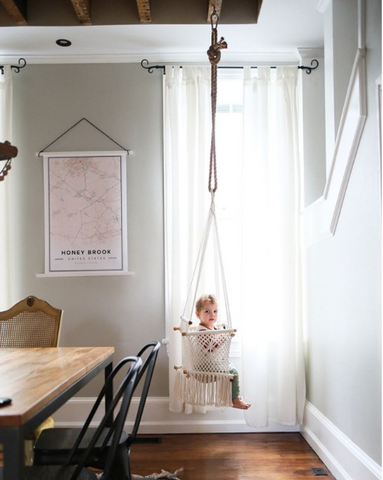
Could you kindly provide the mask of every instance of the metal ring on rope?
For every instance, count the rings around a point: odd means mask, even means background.
[[[219,21],[219,16],[214,7],[214,8],[211,14],[210,21],[212,29],[217,29]],[[214,16],[216,19],[215,27],[214,25]]]

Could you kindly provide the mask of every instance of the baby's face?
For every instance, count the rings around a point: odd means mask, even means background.
[[[197,316],[199,319],[201,324],[205,326],[205,327],[209,329],[213,329],[218,317],[218,307],[216,303],[211,303],[207,301],[204,304],[202,309],[198,312],[197,311]]]

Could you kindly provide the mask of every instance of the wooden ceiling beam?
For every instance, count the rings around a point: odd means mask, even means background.
[[[138,12],[140,23],[151,23],[152,19],[151,15],[150,0],[136,0]]]
[[[72,4],[74,8],[78,19],[81,25],[92,25],[91,14],[90,16],[91,4],[91,0],[71,0]]]
[[[0,0],[4,7],[15,23],[17,25],[27,25],[26,14],[26,9],[25,0]]]
[[[260,14],[260,12],[262,5],[263,0],[258,0],[256,1],[257,5],[257,12],[256,23],[258,23],[258,19]]]
[[[221,12],[222,4],[222,0],[209,0],[208,11],[207,18],[207,22],[211,23],[211,15],[215,8],[215,10],[218,16],[220,16]]]

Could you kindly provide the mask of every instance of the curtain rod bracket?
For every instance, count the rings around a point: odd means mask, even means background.
[[[141,62],[141,66],[148,71],[148,73],[152,74],[153,73],[153,69],[162,69],[164,74],[165,72],[165,66],[163,65],[157,65],[149,66],[149,62],[147,59],[143,59]]]
[[[14,69],[16,73],[19,73],[21,69],[25,67],[27,63],[25,59],[24,58],[20,58],[18,61],[18,65],[10,65],[10,66],[13,71]],[[4,65],[0,65],[0,70],[3,75],[4,73]]]
[[[311,74],[311,71],[316,69],[317,67],[318,69],[319,64],[318,60],[314,59],[311,62],[311,67],[307,66],[298,66],[298,69],[303,69],[305,70],[307,74]],[[316,66],[313,66],[314,65]]]

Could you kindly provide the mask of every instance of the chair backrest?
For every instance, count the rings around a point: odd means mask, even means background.
[[[138,431],[145,405],[152,377],[160,346],[160,342],[155,341],[149,343],[142,348],[137,355],[141,362],[133,389],[133,394],[143,379],[143,386],[137,411],[131,432],[128,436],[128,448],[133,443]],[[102,401],[105,400],[106,392],[113,387],[113,382],[115,377],[120,371],[124,367],[131,362],[133,357],[124,357],[115,367],[108,377],[97,398],[74,444],[66,462],[67,465],[71,464],[72,459],[76,454],[77,449],[85,435]],[[101,452],[105,449],[111,437],[114,433],[116,425],[116,419],[113,424],[108,433],[105,437],[101,447]],[[126,375],[121,383],[117,393],[124,387]],[[113,418],[113,410],[110,417]],[[126,416],[126,413],[121,414]]]
[[[49,347],[57,347],[59,342],[63,314],[63,310],[54,308],[48,303],[33,296],[29,296],[17,303],[7,311],[0,312],[0,348],[26,348]]]
[[[155,341],[147,344],[138,352],[137,356],[143,359],[145,359],[138,375],[136,389],[143,380],[143,384],[138,407],[133,427],[131,433],[128,438],[129,447],[133,443],[138,432],[150,386],[160,346],[160,342]]]
[[[108,480],[118,448],[120,438],[122,433],[137,380],[140,368],[142,365],[142,360],[137,357],[126,357],[115,368],[105,384],[97,400],[99,399],[101,394],[115,375],[123,366],[127,366],[128,370],[114,396],[104,416],[94,434],[87,448],[79,462],[70,480],[75,480],[93,453],[93,449],[103,432],[109,420],[113,417],[119,406],[119,410],[116,416],[110,431],[112,432],[108,439],[111,437],[111,443],[108,449],[104,470],[101,479]],[[70,462],[72,455],[75,455],[83,437],[81,433],[67,461],[67,466]],[[82,430],[84,434],[90,423],[97,409],[93,407],[92,412]],[[107,440],[105,440],[101,448],[101,452],[106,448]]]

